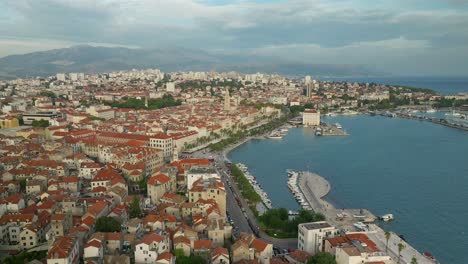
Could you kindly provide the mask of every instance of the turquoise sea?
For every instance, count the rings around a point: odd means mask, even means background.
[[[286,137],[280,140],[267,139],[250,141],[231,152],[228,157],[234,162],[241,162],[247,164],[250,170],[268,193],[275,207],[285,207],[291,209],[298,209],[298,205],[286,186],[288,169],[304,170],[308,169],[319,174],[328,179],[332,186],[332,190],[326,198],[338,208],[367,208],[377,215],[393,213],[396,220],[382,227],[403,235],[417,250],[432,252],[441,263],[454,264],[468,264],[468,228],[467,223],[468,211],[468,132],[421,121],[394,118],[363,116],[346,117],[339,116],[323,118],[326,122],[333,123],[339,122],[350,135],[345,137],[316,137],[310,128],[292,128]]]

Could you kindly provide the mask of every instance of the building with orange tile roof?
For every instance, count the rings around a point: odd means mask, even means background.
[[[214,178],[204,179],[201,178],[194,182],[193,187],[189,191],[189,202],[196,202],[200,199],[204,199],[206,200],[213,199],[217,204],[219,209],[222,216],[226,216],[226,193],[224,183],[219,179]]]
[[[67,264],[75,264],[79,263],[79,256],[80,252],[79,243],[77,238],[72,236],[59,236],[61,237],[56,237],[51,247],[49,248],[47,256],[47,264],[54,264],[58,263]]]
[[[134,254],[136,263],[156,263],[158,258],[160,254],[170,251],[170,244],[168,236],[163,236],[155,233],[151,233],[142,237],[139,242],[135,245],[135,250]]]
[[[159,204],[161,199],[165,193],[170,192],[175,192],[176,190],[176,186],[175,177],[171,177],[167,175],[162,173],[158,173],[150,178],[147,183],[147,193],[150,200],[152,204]]]

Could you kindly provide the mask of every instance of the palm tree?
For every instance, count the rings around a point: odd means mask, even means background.
[[[398,246],[398,264],[400,263],[401,256],[401,252],[405,247],[405,245],[401,243],[399,243]]]
[[[418,262],[416,258],[416,257],[413,256],[412,260],[411,258],[411,263],[409,264],[418,264]]]
[[[389,240],[391,236],[391,233],[387,231],[385,231],[386,245],[386,253],[388,253],[388,246]]]

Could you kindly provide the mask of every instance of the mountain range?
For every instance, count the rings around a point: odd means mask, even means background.
[[[342,77],[347,76],[378,76],[383,74],[360,65],[344,64],[312,64],[285,60],[281,58],[252,55],[222,55],[199,50],[193,50],[181,48],[135,49],[120,47],[98,47],[83,45],[67,48],[57,49],[18,55],[12,55],[0,58],[0,79],[8,79],[52,76],[60,72],[67,73],[71,72],[100,73],[121,70],[157,68],[165,72],[178,71],[237,71],[243,73],[253,73],[258,72],[283,74],[292,77],[305,75]]]

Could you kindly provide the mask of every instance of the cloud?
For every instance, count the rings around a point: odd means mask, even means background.
[[[324,54],[334,57],[334,53],[352,50],[357,56],[347,56],[347,63],[362,63],[365,59],[373,62],[377,51],[386,53],[378,56],[381,60],[378,66],[385,68],[387,63],[394,63],[394,57],[410,57],[419,50],[428,50],[453,56],[454,52],[465,50],[468,44],[468,10],[459,7],[468,1],[456,0],[382,0],[378,1],[350,0],[299,0],[267,1],[225,0],[219,1],[205,0],[24,0],[3,0],[0,4],[0,35],[18,38],[38,39],[56,43],[85,43],[94,42],[147,47],[165,46],[195,48],[229,53],[259,51],[263,48],[265,53],[273,47],[283,56],[289,56],[284,47],[291,47],[295,45],[306,45],[301,47],[308,47],[302,57],[318,60],[322,63],[328,61],[325,56],[307,51],[316,46]],[[37,43],[38,49],[54,44]],[[26,43],[27,47],[35,45]]]

